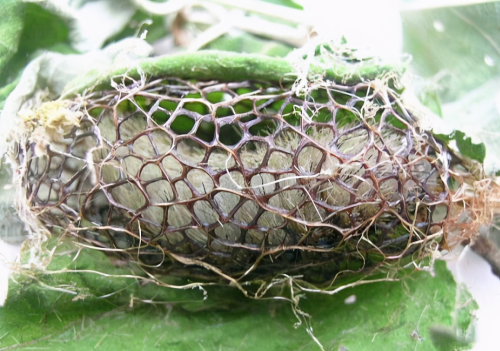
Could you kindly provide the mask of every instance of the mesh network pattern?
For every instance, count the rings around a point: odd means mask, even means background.
[[[210,277],[218,275],[200,266],[206,265],[241,280],[272,276],[282,273],[303,275],[308,281],[326,281],[342,270],[357,270],[418,252],[426,242],[440,233],[450,213],[451,193],[452,175],[448,170],[452,155],[430,134],[420,130],[393,90],[368,81],[346,86],[330,82],[319,84],[306,95],[299,95],[290,88],[250,81],[230,83],[185,81],[173,78],[163,78],[147,83],[144,87],[128,86],[130,93],[123,90],[95,92],[87,96],[84,104],[75,102],[73,109],[83,113],[79,124],[61,140],[52,142],[43,153],[37,152],[35,143],[27,146],[28,171],[25,176],[29,205],[48,229],[62,228],[99,247],[116,249],[149,267],[170,274]],[[188,266],[185,259],[197,264]]]

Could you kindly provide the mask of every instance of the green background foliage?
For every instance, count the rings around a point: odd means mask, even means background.
[[[481,162],[487,160],[486,169],[490,172],[500,169],[500,161],[498,153],[500,134],[500,113],[495,102],[500,76],[500,42],[498,38],[500,23],[500,2],[487,2],[470,5],[443,7],[404,12],[402,14],[404,52],[412,55],[411,70],[419,76],[426,79],[425,86],[419,93],[421,102],[442,118],[448,127],[444,139],[455,140],[458,150],[464,155]]]
[[[52,274],[23,274],[16,277],[17,283],[11,285],[7,302],[0,312],[0,350],[12,347],[17,350],[48,348],[52,350],[115,350],[119,349],[140,350],[317,350],[319,346],[307,335],[305,323],[295,328],[298,321],[289,302],[276,300],[252,300],[243,296],[237,289],[223,286],[206,286],[206,300],[200,289],[176,290],[151,284],[143,285],[134,279],[105,277],[88,271],[105,272],[113,276],[137,274],[137,268],[130,264],[125,266],[113,264],[106,255],[96,250],[83,250],[77,255],[77,249],[70,243],[59,245],[48,271],[60,272]],[[314,334],[327,350],[398,350],[449,350],[450,341],[460,350],[470,345],[465,335],[472,322],[471,312],[477,307],[466,291],[458,288],[444,262],[438,261],[435,266],[435,278],[425,271],[410,272],[412,269],[397,273],[400,281],[369,284],[346,289],[333,296],[308,293],[301,298],[299,308],[312,316],[311,323]],[[346,305],[345,298],[356,295],[356,303]],[[182,281],[164,277],[165,282],[178,283]],[[65,273],[64,269],[87,271]],[[279,293],[286,295],[287,288]],[[454,337],[449,341],[450,330]]]
[[[498,40],[498,29],[500,25],[500,1],[473,5],[430,9],[418,11],[402,12],[402,19],[404,38],[404,51],[410,53],[413,57],[413,67],[418,74],[430,78],[440,73],[439,86],[439,96],[442,102],[450,102],[458,99],[495,76],[500,75],[500,44]],[[497,63],[490,66],[485,63],[486,55]]]
[[[8,0],[0,5],[5,8],[0,8],[0,13],[2,13],[2,20],[0,26],[0,40],[9,42],[9,54],[0,59],[0,87],[17,77],[18,72],[22,70],[30,60],[32,55],[35,51],[45,49],[57,52],[70,53],[75,52],[70,47],[68,23],[64,19],[35,3],[26,3],[16,0]],[[2,33],[2,27],[7,29]]]

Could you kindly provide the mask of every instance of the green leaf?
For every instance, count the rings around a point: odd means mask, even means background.
[[[258,37],[247,33],[240,33],[237,35],[228,34],[216,39],[202,48],[206,50],[213,50],[228,51],[244,53],[254,53],[277,57],[284,57],[292,51],[293,47],[277,42]]]
[[[464,133],[460,131],[455,131],[455,137],[456,143],[459,150],[463,155],[469,157],[483,163],[486,155],[486,149],[484,143],[477,144],[473,144],[470,137],[466,137]]]
[[[284,6],[297,9],[299,10],[303,10],[303,6],[302,6],[298,3],[292,0],[264,0],[265,2],[272,3],[278,5]]]
[[[419,95],[419,99],[422,104],[427,107],[433,112],[440,117],[443,117],[442,108],[441,109],[441,104],[437,90],[425,89]]]
[[[466,136],[463,132],[459,131],[455,131],[450,134],[434,134],[438,139],[446,142],[455,141],[457,146],[458,150],[462,155],[478,161],[482,163],[485,159],[486,155],[486,148],[483,143],[475,144],[472,142],[471,138]]]
[[[277,300],[250,300],[233,288],[222,286],[206,286],[207,300],[201,290],[175,290],[150,284],[142,286],[134,279],[104,277],[89,271],[100,271],[114,275],[138,273],[137,265],[114,266],[103,253],[95,250],[84,249],[77,254],[76,248],[67,243],[58,247],[49,269],[60,273],[17,276],[17,284],[12,284],[6,305],[0,311],[0,350],[10,347],[19,350],[46,348],[53,350],[115,350],[119,349],[140,350],[166,349],[171,350],[233,350],[319,350],[318,346],[306,332],[305,326],[293,327],[297,321],[289,302]],[[314,335],[326,350],[346,349],[351,350],[442,350],[441,346],[434,346],[433,331],[440,328],[453,331],[459,338],[446,341],[460,350],[471,346],[465,332],[471,326],[470,311],[477,307],[467,294],[461,291],[461,298],[457,299],[457,286],[443,261],[435,264],[435,278],[427,272],[400,272],[401,281],[373,283],[343,290],[332,296],[309,293],[302,298],[299,308],[312,316],[311,324]],[[462,308],[461,313],[469,318],[452,319],[457,304]],[[356,296],[356,303],[346,305],[345,300],[352,295]],[[162,281],[182,283],[165,276]],[[83,270],[87,272],[65,272],[64,269]],[[71,292],[56,291],[55,288]]]
[[[24,20],[24,26],[19,46],[19,51],[25,54],[33,52],[38,49],[43,48],[49,48],[62,42],[69,43],[69,27],[65,20],[57,14],[50,11],[35,3],[27,3]],[[40,30],[42,28],[45,30]]]
[[[2,87],[0,87],[0,110],[2,110],[4,108],[5,102],[10,93],[13,91],[19,82],[19,79],[16,79],[16,80]]]
[[[404,51],[412,55],[413,59],[412,64],[415,71],[424,77],[429,78],[439,74],[444,77],[440,80],[441,85],[440,97],[444,103],[458,99],[500,73],[500,49],[496,34],[500,25],[500,19],[497,14],[500,10],[500,2],[490,2],[465,6],[446,7],[415,11],[402,12],[402,18],[404,41]]]
[[[495,35],[500,25],[498,14],[500,10],[500,2],[484,2],[464,6],[444,7],[402,12],[402,18],[404,37],[404,50],[412,55],[413,59],[411,69],[426,80],[424,85],[430,85],[436,93],[436,97],[420,96],[422,102],[439,115],[437,108],[437,99],[441,102],[442,119],[430,122],[435,133],[451,135],[461,153],[484,163],[487,174],[492,174],[500,168],[500,156],[497,151],[500,145],[500,111],[498,107],[498,100],[500,76],[500,47]],[[456,135],[453,131],[465,131],[469,139],[460,134]]]
[[[100,49],[104,46],[105,42],[128,26],[134,26],[136,23],[132,17],[136,11],[136,8],[133,1],[113,0],[88,1],[70,1],[68,5],[71,9],[71,24],[70,35],[75,48],[81,52],[86,52]],[[68,12],[62,4],[55,4],[55,6],[59,6],[63,12]],[[136,37],[138,33],[131,32],[129,37]],[[123,39],[123,37],[116,40]]]
[[[2,15],[2,19],[0,22],[0,76],[6,65],[17,52],[22,29],[23,27],[23,20],[25,4],[19,0],[5,0],[0,3],[0,12]]]
[[[123,39],[136,36],[144,30],[148,30],[145,40],[151,44],[158,40],[160,40],[168,34],[167,28],[164,22],[164,17],[162,16],[146,14],[144,11],[137,10],[131,18],[128,25],[121,30],[121,31],[107,39],[104,46]]]
[[[34,52],[39,49],[54,49],[58,51],[63,49],[67,51],[67,47],[70,45],[69,38],[69,28],[67,23],[59,16],[34,3],[25,3],[21,1],[14,1],[8,0],[6,4],[11,4],[10,10],[7,8],[12,14],[11,16],[1,16],[9,19],[4,23],[4,19],[0,23],[0,39],[11,41],[11,48],[6,60],[2,60],[2,55],[0,52],[0,87],[8,82],[16,79],[19,72],[26,66]],[[6,32],[2,33],[2,27],[6,27]],[[0,8],[0,13],[3,13],[1,7]],[[3,1],[0,6],[4,6]]]

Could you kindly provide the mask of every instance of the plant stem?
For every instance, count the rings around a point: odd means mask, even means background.
[[[148,77],[175,77],[183,79],[234,81],[254,80],[272,82],[293,82],[298,76],[298,72],[289,60],[282,58],[277,58],[256,54],[244,54],[229,52],[207,51],[169,55],[140,60],[133,66],[129,65],[113,68],[107,75],[100,72],[95,72],[78,77],[68,84],[63,95],[68,95],[81,92],[89,88],[105,89],[110,87],[110,82],[113,77],[126,75],[134,79],[139,79],[142,74]],[[340,62],[331,64],[327,69],[313,62],[309,68],[307,76],[320,75],[326,80],[331,80],[345,84],[353,84],[365,80],[372,80],[387,72],[393,71],[400,72],[404,70],[403,66],[393,65],[382,65],[370,63],[356,64],[348,64]]]

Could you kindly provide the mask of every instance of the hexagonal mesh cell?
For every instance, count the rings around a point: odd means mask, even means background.
[[[191,271],[172,257],[184,257],[197,265],[206,264],[236,279],[269,278],[281,273],[298,274],[310,281],[326,281],[342,270],[357,270],[414,253],[443,230],[452,217],[454,197],[448,186],[452,180],[460,186],[469,175],[450,171],[460,160],[429,133],[420,130],[392,90],[372,91],[369,82],[346,86],[331,82],[323,84],[306,97],[287,88],[251,82],[220,83],[187,81],[166,78],[157,80],[133,95],[122,98],[118,91],[95,92],[88,96],[80,123],[65,138],[69,141],[57,149],[47,146],[46,155],[36,156],[36,143],[27,144],[29,162],[24,180],[31,208],[47,227],[76,228],[75,235],[98,246],[122,250],[147,266],[176,275]],[[206,279],[218,275],[207,270]]]

